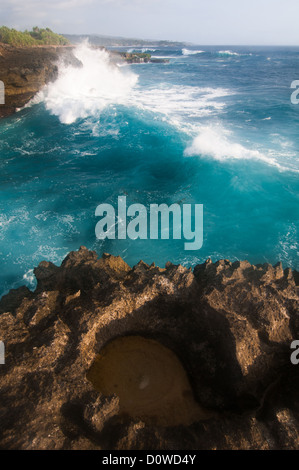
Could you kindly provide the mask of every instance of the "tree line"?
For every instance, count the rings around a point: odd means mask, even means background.
[[[64,36],[54,33],[51,29],[47,28],[43,29],[44,28],[35,27],[30,31],[26,30],[23,32],[18,31],[12,28],[9,28],[3,25],[0,29],[0,42],[11,45],[16,46],[25,46],[48,45],[68,45],[69,41]]]

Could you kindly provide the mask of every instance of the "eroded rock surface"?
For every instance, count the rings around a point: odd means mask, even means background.
[[[58,66],[60,62],[77,67],[81,67],[82,63],[77,59],[73,53],[75,46],[31,46],[17,47],[0,43],[0,79],[3,83],[5,88],[5,104],[0,104],[0,118],[14,114],[16,110],[25,106],[47,83],[55,81],[58,76]],[[166,59],[151,59],[150,54],[134,53],[122,53],[115,51],[109,51],[111,63],[116,64],[123,61],[130,64],[133,63],[164,62]],[[97,49],[105,49],[101,47],[91,46]]]
[[[0,301],[0,338],[6,345],[6,364],[0,367],[0,447],[7,449],[281,449],[299,449],[299,367],[290,363],[290,343],[299,336],[298,289],[291,270],[269,264],[253,266],[247,262],[209,261],[196,267],[193,271],[168,263],[164,269],[141,262],[132,269],[120,258],[106,255],[99,259],[96,253],[81,247],[79,251],[70,253],[59,267],[44,261],[34,270],[38,283],[34,293],[23,287],[11,292]],[[185,378],[171,396],[171,407],[180,406],[180,399],[192,396],[195,408],[206,413],[189,422],[168,420],[161,389],[153,391],[153,410],[161,409],[162,420],[148,419],[143,410],[132,412],[130,407],[125,409],[113,387],[110,395],[111,381],[107,380],[109,387],[96,387],[90,375],[100,355],[110,350],[117,338],[139,338],[139,354],[147,354],[141,345],[152,341],[173,353]],[[148,376],[140,370],[141,359],[136,362],[140,388],[148,393]],[[167,386],[174,378],[171,371]]]
[[[0,80],[4,83],[5,89],[5,104],[0,106],[0,118],[14,113],[16,109],[21,108],[31,100],[48,82],[55,81],[58,75],[58,64],[60,60],[67,64],[78,66],[82,65],[75,57],[72,52],[75,47],[69,46],[46,46],[16,47],[5,44],[0,44]]]
[[[120,337],[110,342],[99,353],[86,376],[98,391],[106,396],[117,395],[119,402],[119,415],[141,419],[146,424],[156,424],[164,426],[189,425],[197,421],[205,420],[210,417],[211,413],[207,412],[196,403],[188,377],[182,365],[174,353],[157,341],[136,335]]]

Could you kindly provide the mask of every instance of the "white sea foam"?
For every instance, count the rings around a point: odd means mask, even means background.
[[[235,56],[239,56],[240,54],[229,50],[226,50],[222,51],[218,51],[219,56],[220,55]]]
[[[34,270],[33,269],[29,269],[23,276],[23,280],[25,281],[26,285],[30,287],[34,287],[36,283],[36,279],[34,274]]]
[[[15,218],[15,216],[9,217],[5,214],[1,214],[0,217],[0,226],[1,230],[3,230],[8,227],[8,226]]]
[[[254,54],[250,53],[238,53],[234,51],[228,50],[221,50],[217,52],[221,56],[251,56]]]
[[[103,50],[90,49],[86,43],[81,45],[74,51],[74,55],[82,62],[83,66],[79,68],[72,66],[60,66],[58,79],[53,83],[49,84],[40,96],[39,94],[39,99],[44,99],[46,107],[51,113],[57,115],[62,123],[69,124],[74,122],[79,118],[85,118],[90,115],[98,113],[111,104],[121,103],[125,100],[127,95],[136,84],[138,79],[137,75],[126,69],[120,69],[116,66],[110,63],[109,54]]]
[[[156,58],[161,59],[178,59],[180,58],[176,56],[166,55],[151,55],[151,58],[154,59]]]
[[[192,143],[185,151],[185,156],[202,156],[212,158],[219,161],[223,161],[235,159],[242,160],[259,160],[283,170],[289,169],[278,162],[274,155],[262,153],[260,150],[247,148],[239,143],[235,142],[233,133],[219,124],[212,126],[205,126],[199,129],[199,133],[194,139]]]
[[[13,223],[16,218],[17,217],[13,216],[10,217],[3,213],[4,214],[0,214],[0,240],[2,240],[4,239],[6,235],[6,231],[8,230],[10,225]]]
[[[158,49],[149,47],[145,47],[147,48],[130,48],[126,51],[129,53],[141,53],[154,52],[158,51]]]
[[[90,49],[86,43],[75,49],[74,55],[82,62],[83,66],[79,68],[71,66],[60,65],[58,79],[46,87],[31,104],[38,101],[44,100],[47,109],[53,114],[57,115],[62,123],[71,124],[79,118],[86,118],[90,116],[96,116],[107,106],[120,104],[130,107],[134,107],[160,114],[164,114],[174,125],[185,118],[186,123],[193,118],[207,116],[220,111],[226,106],[222,98],[232,93],[224,88],[204,88],[192,86],[174,85],[163,83],[157,86],[145,87],[138,84],[138,75],[127,68],[120,68],[110,63],[109,55],[106,51]]]
[[[185,48],[182,49],[182,53],[184,56],[195,55],[200,54],[206,52],[202,50],[192,50]]]
[[[82,62],[83,67],[79,69],[71,66],[61,66],[58,79],[55,83],[51,83],[39,96],[39,100],[43,99],[48,110],[59,117],[62,123],[69,124],[75,122],[77,118],[97,117],[105,107],[119,104],[153,113],[153,119],[162,119],[175,126],[192,137],[194,142],[185,150],[185,155],[202,155],[222,161],[230,159],[247,159],[260,160],[279,169],[289,169],[296,171],[293,165],[289,165],[292,155],[284,148],[279,156],[274,151],[257,148],[247,148],[247,144],[242,145],[233,134],[221,126],[207,125],[199,128],[199,119],[209,117],[214,118],[224,111],[226,106],[225,97],[234,94],[231,90],[220,88],[173,85],[166,83],[160,83],[154,86],[143,86],[138,84],[138,75],[131,72],[129,68],[121,69],[110,63],[108,53],[104,51],[91,49],[85,44],[78,47],[75,51],[75,55]],[[99,119],[89,121],[94,135],[101,135],[101,124]],[[113,130],[115,137],[118,130]],[[118,108],[113,107],[115,114]]]
[[[223,160],[229,158],[241,159],[242,158],[260,158],[260,152],[246,149],[240,144],[232,142],[229,138],[231,134],[229,131],[220,126],[212,127],[214,126],[206,126],[201,128],[199,134],[193,141],[192,145],[186,149],[185,154],[188,156],[197,155],[199,154],[212,157],[218,160]]]
[[[190,86],[171,85],[164,84],[159,87],[137,88],[134,91],[134,95],[132,101],[134,105],[140,108],[165,115],[173,123],[180,121],[180,124],[189,122],[191,118],[197,118],[219,113],[225,106],[225,102],[221,99],[231,94],[230,91],[223,88],[205,88]]]

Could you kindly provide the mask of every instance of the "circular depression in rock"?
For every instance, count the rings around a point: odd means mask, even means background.
[[[174,353],[157,341],[138,336],[129,336],[115,339],[105,346],[95,360],[88,372],[87,377],[91,382],[96,390],[107,396],[114,395],[119,397],[120,413],[166,426],[182,424],[187,425],[199,420],[206,419],[209,415],[196,402],[186,373],[180,361]]]

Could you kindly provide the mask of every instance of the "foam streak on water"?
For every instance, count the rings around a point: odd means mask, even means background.
[[[186,148],[185,155],[207,156],[224,161],[229,158],[240,159],[257,159],[283,170],[289,169],[297,171],[293,166],[288,166],[281,160],[289,157],[287,152],[276,153],[272,148],[266,148],[260,145],[247,147],[246,143],[241,144],[231,128],[226,128],[222,122],[219,126],[219,113],[224,112],[227,104],[224,98],[229,96],[238,95],[239,91],[221,87],[204,87],[163,83],[158,83],[145,87],[138,84],[138,74],[133,72],[129,67],[121,68],[110,63],[109,55],[106,51],[93,49],[85,42],[76,49],[74,54],[83,64],[82,68],[60,65],[59,79],[50,85],[39,95],[39,100],[44,100],[47,109],[53,114],[57,115],[62,123],[67,124],[73,123],[78,119],[86,118],[94,116],[98,118],[104,109],[112,105],[124,105],[131,109],[135,107],[165,116],[167,121],[193,137],[193,142]],[[229,50],[219,50],[218,54],[224,56],[249,56],[253,54],[243,54]],[[204,53],[204,51],[183,49],[183,55],[188,56]],[[206,123],[201,123],[200,118],[217,116],[217,121]],[[269,116],[260,120],[267,121],[273,119]]]
[[[169,57],[169,63],[155,63],[117,66],[111,63],[107,52],[83,44],[75,50],[75,55],[83,63],[81,68],[60,64],[58,80],[48,85],[32,102],[30,106],[11,117],[0,122],[0,294],[25,283],[31,288],[35,285],[33,269],[43,259],[59,264],[68,252],[84,245],[100,254],[106,252],[123,256],[131,266],[141,260],[162,266],[168,261],[193,267],[208,258],[237,260],[246,259],[253,263],[282,262],[284,267],[299,268],[298,232],[299,180],[299,107],[290,104],[291,82],[298,77],[299,49],[277,49],[188,46],[185,51],[171,47],[158,48],[153,44],[155,57]],[[104,201],[116,207],[118,195],[126,195],[128,205],[139,203],[147,207],[151,204],[196,203],[204,205],[204,240],[202,249],[195,253],[185,252],[182,240],[112,240],[98,241],[95,236],[95,208]]]
[[[45,101],[46,107],[51,113],[57,115],[63,124],[70,124],[74,122],[79,118],[85,118],[91,115],[99,114],[102,110],[111,104],[122,103],[133,86],[137,83],[138,77],[137,75],[127,70],[121,70],[110,63],[109,54],[104,50],[93,50],[85,42],[75,50],[74,54],[79,61],[84,65],[80,68],[72,66],[60,66],[59,76],[55,83],[51,83],[44,92],[43,97]]]

